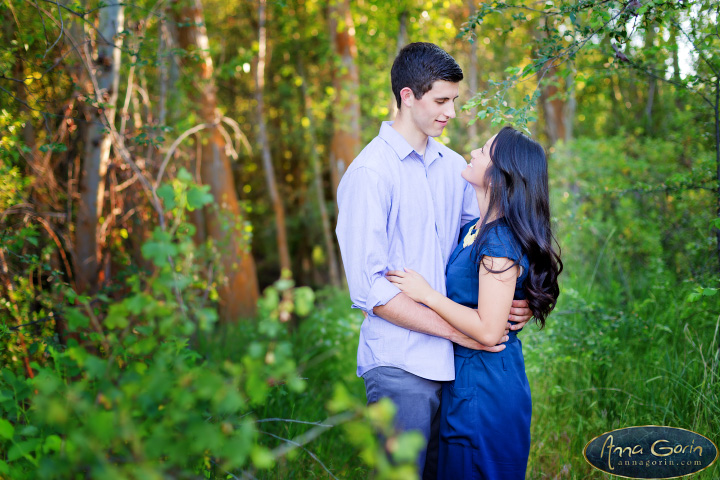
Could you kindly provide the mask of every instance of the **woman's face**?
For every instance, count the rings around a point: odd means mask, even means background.
[[[476,149],[471,152],[471,160],[467,167],[462,172],[462,177],[467,181],[473,185],[484,188],[487,188],[486,181],[486,173],[491,164],[490,152],[490,148],[495,138],[495,135],[487,141],[483,147]]]

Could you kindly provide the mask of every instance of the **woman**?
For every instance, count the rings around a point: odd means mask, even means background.
[[[524,134],[510,127],[505,127],[482,147],[471,153],[472,160],[462,175],[475,189],[481,217],[462,228],[459,244],[451,256],[447,268],[447,297],[432,289],[421,275],[411,270],[387,272],[388,279],[414,300],[427,305],[457,329],[484,345],[496,345],[504,335],[508,316],[513,299],[526,299],[541,329],[559,294],[557,278],[562,269],[562,262],[553,247],[550,220],[546,156],[542,147]],[[497,353],[471,350],[455,344],[455,380],[444,385],[441,408],[439,479],[524,479],[530,447],[531,398],[520,342],[515,331],[510,331],[505,351]]]

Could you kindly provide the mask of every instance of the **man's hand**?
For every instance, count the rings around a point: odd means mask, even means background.
[[[510,310],[510,314],[508,320],[508,329],[515,331],[523,328],[532,317],[532,313],[528,306],[527,300],[513,300],[512,306]]]

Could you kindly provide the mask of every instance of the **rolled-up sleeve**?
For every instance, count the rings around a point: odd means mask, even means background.
[[[388,219],[392,202],[390,187],[378,173],[366,167],[361,167],[345,173],[338,189],[338,205],[339,211],[336,231],[354,309],[359,308],[371,314],[374,307],[386,304],[401,291],[385,278],[389,261]]]

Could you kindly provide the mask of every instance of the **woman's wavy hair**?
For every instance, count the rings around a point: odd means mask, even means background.
[[[540,327],[544,327],[546,318],[555,306],[559,293],[558,277],[564,267],[559,254],[560,248],[551,231],[547,161],[544,149],[540,144],[514,128],[507,126],[498,133],[490,148],[491,165],[486,172],[486,183],[491,186],[488,210],[475,241],[476,246],[490,233],[486,219],[504,217],[508,226],[520,244],[529,261],[529,272],[524,284],[529,307]]]

